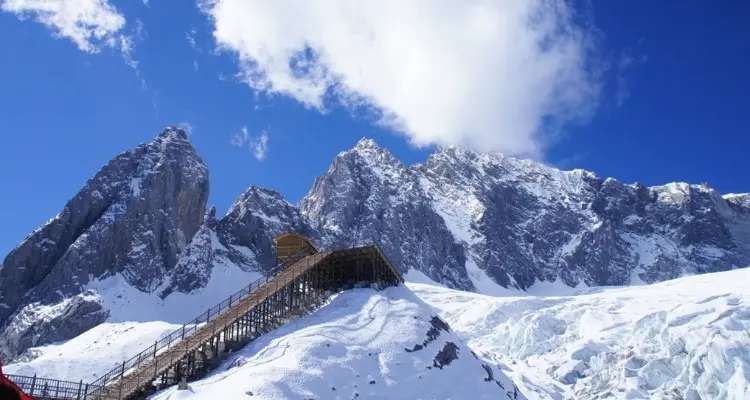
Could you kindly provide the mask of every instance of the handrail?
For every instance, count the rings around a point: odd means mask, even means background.
[[[227,309],[232,305],[248,296],[256,289],[267,282],[280,271],[292,264],[298,261],[306,256],[306,252],[302,251],[283,264],[273,268],[263,277],[259,278],[230,296],[218,304],[208,309],[207,311],[161,339],[155,342],[153,346],[150,346],[105,374],[89,385],[89,392],[100,389],[106,385],[119,379],[132,369],[137,367],[143,362],[155,358],[158,353],[162,350],[167,349],[175,342],[183,340],[187,336],[195,332],[204,324],[214,319],[220,315],[223,310]]]
[[[91,397],[100,398],[109,398],[107,384],[120,380],[118,399],[143,382],[143,368],[152,365],[151,360],[156,360],[152,367],[156,375],[160,355],[171,359],[170,348],[177,350],[175,342],[186,340],[185,347],[186,352],[193,338],[204,339],[199,332],[205,324],[225,324],[224,313],[232,307],[236,308],[237,316],[247,308],[253,306],[246,301],[252,301],[249,296],[256,293],[264,294],[273,293],[296,279],[297,275],[313,267],[334,252],[317,253],[318,257],[306,257],[311,255],[303,250],[293,257],[269,270],[261,277],[194,319],[129,359],[91,383],[63,381],[33,377],[11,375],[9,378],[30,395],[41,395],[45,398],[65,400],[79,400]],[[375,242],[366,247],[374,248],[375,252],[386,261],[387,266],[399,281],[403,283],[403,276],[385,255],[379,243]]]
[[[29,376],[15,375],[6,375],[7,378],[18,386],[25,393],[33,398],[67,400],[79,400],[84,398],[90,389],[98,389],[98,387],[94,388],[92,384],[87,384],[82,381],[76,382],[51,379],[39,378],[35,375],[33,377]]]

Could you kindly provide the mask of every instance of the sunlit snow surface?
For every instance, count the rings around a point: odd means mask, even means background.
[[[362,399],[497,399],[522,398],[508,378],[492,367],[493,380],[489,380],[487,371],[461,340],[451,333],[441,330],[436,338],[425,345],[433,316],[431,309],[404,286],[379,291],[360,289],[343,292],[315,313],[288,324],[248,345],[209,377],[189,384],[191,389],[180,391],[173,387],[153,396],[152,400],[201,399]],[[435,356],[448,346],[451,342],[458,347],[458,358],[441,368],[435,364]],[[415,349],[415,345],[424,345],[422,349]]]
[[[315,312],[287,324],[257,339],[232,356],[207,378],[189,383],[190,389],[181,391],[173,387],[151,396],[154,400],[202,399],[419,399],[524,399],[523,395],[498,368],[479,359],[460,338],[442,326],[434,311],[404,285],[381,290],[358,289],[342,292]],[[67,342],[45,346],[33,351],[43,354],[32,361],[8,365],[5,372],[62,379],[90,381],[148,346],[177,326],[158,322],[124,323],[105,323]],[[437,355],[455,348],[457,358],[446,360]]]
[[[144,323],[124,322],[122,323],[104,323],[99,325],[73,339],[63,342],[48,345],[31,350],[38,356],[29,362],[21,362],[8,365],[3,368],[4,373],[31,376],[37,373],[40,377],[74,381],[93,382],[103,374],[115,368],[125,360],[131,358],[149,346],[153,346],[155,342],[178,328],[180,326],[161,322],[148,322]]]
[[[498,297],[458,291],[431,284],[428,277],[409,271],[406,286],[378,291],[361,289],[343,292],[315,313],[292,322],[260,338],[236,354],[208,377],[190,384],[190,390],[178,391],[172,387],[153,396],[157,400],[197,399],[300,398],[333,399],[367,398],[384,399],[466,399],[503,398],[517,386],[528,399],[750,399],[750,268],[682,278],[649,286],[614,288],[567,288],[554,283],[532,286],[532,294],[508,290]],[[161,322],[107,322],[71,340],[34,349],[38,358],[6,366],[6,373],[90,381],[177,327]],[[422,350],[406,352],[427,339],[432,315],[439,315],[451,326],[451,332],[442,332]],[[458,359],[440,369],[435,366],[435,357],[450,341],[458,346]],[[482,362],[492,365],[492,377],[503,385],[504,390],[488,378]]]
[[[660,398],[679,399],[750,399],[750,268],[683,278],[654,285],[619,288],[591,288],[578,290],[560,297],[515,296],[493,297],[452,290],[437,286],[413,283],[409,285],[415,294],[437,309],[440,315],[479,356],[503,366],[508,375],[529,399],[598,398],[642,399]]]

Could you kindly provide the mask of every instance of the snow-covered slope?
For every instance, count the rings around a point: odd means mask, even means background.
[[[103,374],[111,370],[153,344],[161,338],[176,330],[179,326],[161,322],[149,322],[145,323],[126,322],[122,323],[103,323],[71,340],[31,349],[27,354],[31,360],[22,359],[15,363],[4,366],[4,373],[31,376],[36,374],[40,377],[78,382],[78,381],[93,382]]]
[[[517,383],[524,394],[531,399],[561,399],[571,397],[578,399],[612,398],[627,399],[750,399],[750,268],[729,271],[688,277],[646,286],[618,288],[591,288],[579,290],[575,295],[556,297],[492,297],[422,284],[408,284],[418,296],[437,309],[439,314],[481,358],[500,366]]]
[[[174,386],[152,396],[153,400],[174,399],[304,399],[524,399],[515,385],[497,368],[480,360],[472,352],[428,306],[403,285],[382,290],[356,289],[340,293],[313,314],[303,317],[259,338],[237,353],[205,379],[189,383],[190,390],[180,392]],[[32,350],[42,355],[31,361],[6,366],[6,372],[74,380],[90,380],[152,343],[172,329],[174,325],[153,323],[139,323],[103,324],[70,341]]]
[[[308,399],[519,399],[523,398],[511,381],[494,367],[482,363],[443,322],[432,314],[430,308],[405,287],[400,285],[377,292],[370,289],[358,289],[340,293],[329,303],[313,314],[302,318],[258,339],[225,363],[217,372],[202,380],[190,383],[190,390],[179,392],[175,386],[153,396],[152,400],[181,399]]]

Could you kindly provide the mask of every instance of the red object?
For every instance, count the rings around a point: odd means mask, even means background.
[[[0,396],[3,400],[7,399],[20,400],[34,400],[32,397],[24,393],[15,383],[10,380],[3,374],[2,369],[2,363],[0,363]]]

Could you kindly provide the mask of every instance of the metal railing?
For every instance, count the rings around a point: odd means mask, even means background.
[[[88,384],[81,381],[78,382],[64,381],[52,379],[39,378],[35,375],[34,377],[15,375],[6,375],[6,377],[17,385],[22,391],[35,399],[42,400],[52,399],[55,400],[81,400],[85,399],[87,394],[94,386],[93,384]]]
[[[294,265],[310,254],[302,251],[285,262],[271,269],[263,276],[235,293],[184,325],[124,362],[88,385],[83,382],[71,382],[22,376],[9,376],[22,390],[38,399],[81,400],[89,398],[111,398],[107,393],[110,388],[115,388],[122,395],[123,382],[113,387],[104,387],[109,384],[129,377],[133,373],[139,385],[142,378],[137,375],[140,367],[155,359],[163,352],[175,347],[180,342],[187,339],[186,345],[194,340],[191,335],[195,334],[206,324],[220,317],[226,310],[242,301],[273,279],[273,283],[262,289],[269,293],[277,291],[294,280],[298,274],[297,271],[305,271],[320,261],[311,259],[299,265]],[[401,274],[385,255],[380,246],[376,242],[375,250],[386,262],[398,281],[403,282]],[[129,383],[125,389],[129,389],[133,382]],[[320,255],[324,258],[329,252]],[[201,339],[200,333],[195,338]],[[237,309],[238,318],[241,311]]]
[[[246,286],[191,321],[156,342],[151,346],[127,360],[117,367],[108,372],[90,384],[87,393],[94,393],[108,384],[116,381],[139,367],[143,363],[149,361],[154,358],[162,351],[166,350],[195,332],[202,326],[220,316],[222,312],[246,297],[273,278],[277,273],[296,262],[305,257],[308,253],[302,251],[283,264],[273,268],[264,276]]]

